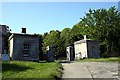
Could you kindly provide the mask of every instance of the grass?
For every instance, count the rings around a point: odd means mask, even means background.
[[[82,59],[78,61],[87,62],[118,62],[119,61],[119,57],[111,57],[109,58],[92,58]]]
[[[27,79],[32,78],[32,79],[33,80],[33,78],[43,79],[43,78],[46,79],[51,79],[51,80],[55,79],[59,79],[61,77],[62,67],[58,62],[52,62],[48,63],[47,61],[46,63],[40,62],[42,63],[35,62],[31,62],[15,61],[11,61],[9,62],[4,62],[2,65],[2,76],[3,80],[5,79],[9,79],[12,78],[11,80],[15,79],[15,78],[17,79],[22,78]]]

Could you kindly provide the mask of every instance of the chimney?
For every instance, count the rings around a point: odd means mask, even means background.
[[[88,39],[88,35],[84,35],[84,40],[87,40]]]
[[[22,33],[26,33],[26,28],[22,28]]]

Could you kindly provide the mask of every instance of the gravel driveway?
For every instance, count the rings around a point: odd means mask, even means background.
[[[64,70],[63,71],[62,79],[73,78],[80,78],[78,79],[83,78],[87,78],[91,80],[96,80],[94,79],[99,78],[101,80],[100,78],[102,78],[106,80],[105,78],[109,78],[109,80],[118,80],[118,62],[74,62],[70,63],[61,63],[62,65]],[[115,78],[117,79],[112,79]]]

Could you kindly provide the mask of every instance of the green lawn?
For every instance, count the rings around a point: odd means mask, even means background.
[[[82,59],[78,61],[89,62],[117,62],[119,59],[119,57],[111,57],[109,58],[95,58],[83,59]]]
[[[16,61],[11,61],[8,63],[9,62],[4,62],[2,65],[2,71],[3,69],[2,74],[2,78],[4,79],[8,78],[7,79],[11,78],[13,79],[17,78],[16,79],[20,78],[29,79],[27,78],[32,78],[32,79],[33,80],[33,78],[43,79],[43,78],[46,79],[54,79],[58,78],[57,79],[61,77],[62,67],[58,62],[48,62],[50,63],[46,62],[46,63],[30,62]]]

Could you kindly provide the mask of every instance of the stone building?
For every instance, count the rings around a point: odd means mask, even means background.
[[[75,59],[86,58],[84,57],[89,58],[99,58],[100,57],[99,50],[99,45],[98,41],[94,40],[87,39],[87,35],[85,35],[83,40],[78,41],[74,42],[75,54]]]
[[[14,60],[26,60],[39,61],[39,37],[36,36],[31,34],[26,34],[26,28],[22,28],[22,33],[14,33],[9,37],[10,47],[10,57]]]
[[[3,53],[4,53],[5,47],[5,38],[7,34],[7,30],[8,26],[4,25],[1,25],[0,23],[0,54]]]

